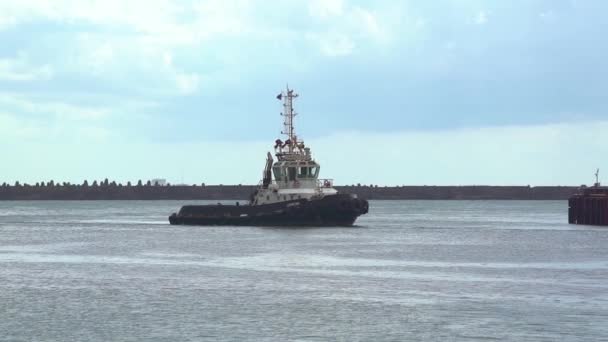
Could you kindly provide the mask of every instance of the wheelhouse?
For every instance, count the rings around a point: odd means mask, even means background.
[[[273,166],[273,172],[274,178],[277,183],[284,182],[302,181],[309,180],[317,180],[319,175],[320,167],[316,162],[312,161],[299,162],[287,161],[278,161]]]

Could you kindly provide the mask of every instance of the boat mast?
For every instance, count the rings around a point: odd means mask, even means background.
[[[280,114],[284,117],[284,127],[281,133],[287,135],[287,141],[286,141],[289,153],[293,153],[294,148],[297,141],[297,137],[294,130],[294,118],[297,114],[293,108],[293,99],[298,97],[298,94],[296,93],[287,86],[285,91],[278,95],[277,97],[279,100],[283,100],[284,111]]]

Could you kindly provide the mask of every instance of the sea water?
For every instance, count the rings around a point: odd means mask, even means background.
[[[568,225],[566,201],[371,201],[369,214],[361,216],[353,228],[211,227],[169,226],[167,216],[187,202],[175,201],[109,201],[69,202],[52,201],[46,202],[0,202],[0,341],[289,341],[390,341],[423,340],[595,341],[608,340],[608,228]]]

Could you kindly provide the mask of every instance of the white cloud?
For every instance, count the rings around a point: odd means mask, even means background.
[[[78,101],[91,102],[91,98],[77,93],[71,94],[69,99],[56,100],[48,97],[28,96],[15,93],[0,93],[0,145],[14,146],[18,142],[18,151],[22,151],[21,144],[26,141],[37,145],[42,151],[46,145],[59,142],[71,144],[96,144],[101,142],[116,141],[120,138],[118,131],[125,131],[114,125],[124,122],[125,116],[137,117],[141,120],[147,119],[139,113],[155,106],[154,103],[131,100],[122,101],[117,104],[107,105],[111,100],[100,98],[92,103],[101,102],[105,105],[85,104],[78,103]]]
[[[476,15],[474,21],[477,25],[483,25],[487,23],[488,19],[488,14],[487,12],[482,10],[483,11],[479,11]]]
[[[237,0],[210,0],[179,3],[161,0],[145,1],[94,1],[71,2],[59,0],[42,6],[34,6],[35,1],[27,1],[19,5],[9,6],[16,12],[21,12],[21,21],[38,18],[44,18],[68,24],[82,22],[98,26],[102,30],[75,31],[62,42],[67,57],[55,60],[58,64],[66,60],[66,65],[56,65],[59,71],[85,76],[91,76],[109,84],[132,84],[141,91],[167,97],[198,92],[203,80],[208,78],[192,68],[201,62],[192,57],[198,52],[214,55],[223,55],[221,48],[211,52],[205,44],[210,40],[221,41],[222,37],[245,37],[251,34],[267,34],[266,23],[253,23],[252,14],[253,7],[249,1]],[[231,55],[217,59],[215,68],[220,68],[231,60]],[[235,51],[240,56],[239,61],[248,59],[245,51]],[[208,73],[213,74],[215,70],[211,69]]]
[[[184,72],[174,65],[172,53],[167,52],[162,53],[162,63],[164,67],[165,72],[172,78],[180,94],[185,95],[193,94],[198,90],[200,83],[200,75],[196,73],[190,72]]]
[[[322,53],[326,56],[332,57],[336,57],[350,55],[356,47],[355,43],[350,36],[336,32],[332,32],[330,33],[315,35],[308,36],[313,40],[317,42]]]
[[[66,119],[71,120],[97,120],[107,117],[111,112],[109,108],[83,106],[57,101],[51,101],[39,99],[29,99],[23,96],[11,94],[0,94],[0,103],[3,108],[12,108],[15,112],[22,113],[38,114],[49,115],[58,120]]]
[[[85,22],[97,25],[104,25],[118,27],[127,27],[143,33],[153,33],[173,31],[179,26],[174,19],[184,9],[173,2],[164,0],[132,0],[127,2],[118,0],[56,0],[52,1],[34,0],[21,0],[19,1],[3,1],[0,5],[0,11],[4,17],[11,18],[13,24],[41,19],[67,23],[79,22]]]
[[[557,16],[556,17],[556,13],[552,10],[546,10],[548,11],[541,12],[539,15],[540,19],[544,21],[551,22],[555,20]]]
[[[5,22],[12,25],[42,19],[71,24],[79,22],[112,28],[118,31],[137,33],[150,38],[148,42],[154,41],[159,44],[168,45],[192,44],[212,36],[241,33],[247,30],[248,20],[245,20],[249,11],[256,8],[249,1],[239,0],[205,0],[193,2],[179,2],[164,0],[133,0],[129,1],[115,0],[56,0],[52,1],[32,0],[0,2],[0,24]]]
[[[15,26],[17,24],[18,20],[13,15],[5,13],[0,12],[0,32],[4,29],[10,28]]]
[[[309,3],[309,12],[312,17],[319,20],[319,28],[308,32],[307,35],[311,40],[316,42],[322,54],[329,57],[333,57],[350,55],[357,49],[363,48],[370,44],[376,46],[379,44],[386,44],[389,40],[389,35],[387,29],[378,18],[378,14],[359,6],[350,6],[346,3],[342,1],[333,0],[331,1],[314,1]]]
[[[102,73],[107,70],[109,65],[116,62],[115,60],[116,54],[113,44],[109,42],[105,42],[91,48],[88,58],[82,60],[92,69],[92,71],[98,74]]]
[[[193,73],[175,73],[175,81],[180,92],[185,95],[193,94],[198,90],[200,82],[200,75]]]
[[[379,23],[376,15],[370,11],[357,7],[353,9],[353,16],[367,34],[376,39],[384,40],[386,35],[385,29]]]
[[[32,66],[28,60],[27,55],[21,51],[16,58],[8,58],[0,59],[0,80],[20,82],[48,80],[52,78],[54,73],[53,69],[48,65],[36,66]]]
[[[310,0],[308,8],[309,14],[314,17],[323,18],[323,19],[338,16],[343,14],[344,10],[344,2],[341,0]]]
[[[226,36],[247,35],[256,30],[253,17],[255,11],[258,6],[254,3],[250,1],[238,0],[209,0],[201,2],[194,6],[194,11],[196,17],[189,28],[194,30],[197,39],[206,39],[219,36]]]
[[[83,0],[79,1],[67,0],[44,1],[40,0],[0,1],[0,28],[38,21],[53,22],[67,26],[67,30],[61,30],[61,41],[47,41],[49,45],[60,45],[47,65],[34,69],[15,71],[14,65],[0,61],[0,78],[12,80],[32,80],[67,74],[96,79],[105,84],[131,84],[141,90],[163,96],[172,96],[195,93],[206,84],[220,81],[211,77],[226,79],[240,78],[240,66],[252,63],[251,49],[274,47],[264,58],[285,60],[292,68],[301,68],[319,58],[345,56],[389,41],[390,31],[379,13],[343,0],[311,1],[296,1],[277,4],[272,2],[239,0],[209,0],[176,2],[167,0]],[[303,37],[316,49],[300,48],[298,54],[289,47],[298,46]],[[205,62],[204,55],[213,57],[213,67],[205,67],[205,72],[195,69]],[[285,25],[285,21],[299,21],[304,24],[295,28]],[[56,38],[41,33],[41,42]],[[240,44],[240,49],[234,49],[231,44]],[[279,10],[285,15],[273,15]],[[307,10],[310,17],[302,16]]]
[[[56,152],[52,145],[57,142],[66,143],[70,144],[73,150],[80,143],[92,145],[102,142],[110,141],[112,134],[110,130],[105,127],[97,125],[93,122],[78,122],[67,120],[52,120],[50,121],[34,117],[25,117],[19,114],[7,113],[4,109],[0,113],[0,147],[6,150],[18,151],[18,154],[24,153],[33,155],[27,156],[35,159],[36,155],[51,155]],[[35,149],[28,150],[25,146],[28,143],[35,147]],[[29,167],[34,167],[33,172],[39,172],[39,168],[34,164]],[[18,143],[18,150],[15,150],[15,143]],[[67,153],[69,153],[71,149],[66,149]]]
[[[173,64],[173,58],[171,54],[167,52],[166,51],[163,55],[163,62],[166,67],[171,67]]]

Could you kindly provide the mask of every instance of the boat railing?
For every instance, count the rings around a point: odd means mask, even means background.
[[[333,187],[334,180],[332,179],[318,179],[318,186],[321,188],[329,188]]]
[[[281,181],[277,182],[276,180],[272,180],[268,187],[278,186],[280,188],[288,188],[292,189],[303,188],[308,188],[323,187],[324,183],[322,181],[315,179],[297,179],[299,180],[287,181]],[[262,180],[258,183],[258,187],[261,187],[263,184]],[[333,180],[327,180],[330,181],[330,188],[333,184]]]
[[[290,153],[288,152],[279,152],[275,154],[279,161],[308,161],[312,160],[310,154],[303,153],[303,152],[294,151]]]

